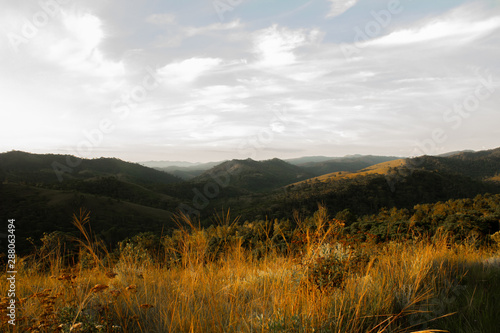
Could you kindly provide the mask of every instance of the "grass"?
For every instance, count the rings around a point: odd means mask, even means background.
[[[500,264],[494,249],[477,249],[472,246],[451,244],[445,235],[434,237],[433,241],[415,240],[408,242],[349,244],[344,241],[341,223],[327,223],[320,214],[316,216],[321,228],[305,233],[303,246],[299,251],[283,253],[270,248],[259,259],[239,241],[230,242],[220,256],[210,258],[208,231],[197,227],[184,216],[177,221],[185,226],[178,231],[177,242],[169,242],[160,250],[168,254],[175,253],[178,260],[170,265],[156,260],[137,260],[137,253],[124,251],[113,261],[86,229],[88,215],[81,214],[73,220],[82,233],[81,251],[89,253],[93,264],[88,267],[78,264],[68,268],[57,255],[49,258],[52,262],[49,271],[39,271],[28,257],[18,263],[17,288],[17,318],[15,328],[7,323],[3,312],[0,331],[5,332],[284,332],[497,332],[500,300]],[[219,218],[219,233],[232,227],[228,216]],[[362,264],[350,265],[358,253],[368,254]],[[0,295],[7,295],[7,284],[1,283]],[[2,311],[6,308],[7,299],[3,298]],[[325,279],[331,283],[317,284]]]
[[[332,180],[351,179],[355,178],[359,176],[376,175],[386,175],[393,169],[407,165],[404,159],[395,160],[384,162],[365,168],[355,172],[342,171],[330,173],[306,180],[295,183],[292,185],[298,185],[300,184],[317,180],[318,181],[324,182]]]

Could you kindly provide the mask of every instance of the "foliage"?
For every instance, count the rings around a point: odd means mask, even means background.
[[[57,266],[47,272],[21,269],[19,273],[17,329],[34,331],[91,332],[256,332],[408,332],[422,330],[433,331],[437,328],[452,331],[474,332],[477,326],[484,332],[496,332],[496,322],[500,269],[493,249],[476,247],[471,243],[455,243],[452,237],[446,236],[443,229],[432,238],[406,239],[401,237],[378,243],[368,234],[363,242],[345,232],[349,227],[339,220],[331,218],[323,206],[312,216],[303,218],[296,214],[293,222],[284,220],[239,223],[227,213],[214,216],[215,227],[204,229],[186,216],[178,216],[179,229],[170,235],[160,237],[151,233],[139,234],[122,242],[114,253],[103,251],[99,242],[90,231],[86,212],[75,216],[82,234],[81,242],[75,244],[99,262],[87,267],[81,265]],[[387,210],[380,213],[393,222],[411,213]],[[46,244],[57,243],[58,234],[45,236]],[[0,330],[12,333],[12,328],[2,319]],[[134,264],[134,269],[124,270],[124,264]],[[6,293],[6,286],[2,283],[0,293]],[[256,257],[253,246],[263,254]]]

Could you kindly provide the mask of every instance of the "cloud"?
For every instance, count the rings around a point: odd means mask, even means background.
[[[14,52],[3,37],[0,41],[0,85],[3,91],[0,108],[9,112],[9,121],[1,124],[0,141],[4,150],[44,148],[49,152],[60,148],[75,154],[74,147],[105,118],[112,119],[115,129],[93,153],[96,157],[106,149],[109,154],[129,159],[152,152],[148,159],[158,158],[152,153],[177,154],[191,160],[208,160],[240,157],[240,142],[258,142],[257,154],[256,158],[284,157],[288,153],[336,155],[352,153],[371,153],[410,154],[415,140],[428,138],[436,127],[444,127],[455,148],[467,143],[474,126],[484,128],[477,138],[492,141],[497,134],[499,94],[495,93],[464,121],[462,127],[453,132],[443,118],[444,112],[474,93],[480,79],[477,73],[491,72],[496,83],[500,74],[499,59],[499,11],[479,6],[437,5],[430,1],[416,7],[408,5],[376,38],[348,45],[359,46],[355,59],[346,59],[338,44],[355,33],[354,27],[369,18],[371,8],[366,1],[330,1],[330,17],[340,15],[356,4],[360,10],[349,11],[349,21],[337,19],[334,26],[325,17],[324,2],[310,1],[302,11],[262,20],[262,10],[245,3],[234,10],[235,21],[219,22],[198,2],[175,3],[145,0],[147,5],[124,6],[117,12],[110,9],[118,0],[111,0],[106,6],[95,0],[62,7],[36,35]],[[129,116],[123,119],[112,112],[113,102],[128,97],[133,89],[140,87],[149,73],[153,67],[162,83],[148,92],[143,101],[132,104]],[[26,17],[30,19],[40,9],[35,0],[29,8],[10,1],[7,12],[0,13],[0,26],[4,32],[19,32]],[[277,1],[272,12],[288,13],[292,4]],[[273,140],[263,145],[258,140],[261,133],[272,133]],[[277,115],[275,105],[284,110]]]
[[[69,71],[77,71],[89,75],[110,77],[122,75],[124,70],[123,63],[107,60],[99,47],[105,37],[101,20],[97,17],[89,13],[79,15],[63,12],[61,23],[62,27],[57,34],[47,34],[45,38],[41,38],[38,46],[46,48],[42,54],[46,54],[47,60],[55,64],[59,64]],[[42,43],[48,43],[43,46],[41,44]]]
[[[152,24],[161,26],[164,25],[171,25],[176,23],[176,17],[174,14],[168,13],[163,13],[161,14],[153,14],[147,17],[146,20],[147,22]]]
[[[227,23],[215,23],[203,26],[184,26],[172,23],[165,24],[161,23],[159,25],[168,27],[161,35],[157,37],[155,43],[154,42],[155,47],[165,47],[174,48],[178,47],[189,38],[200,36],[205,36],[216,35],[219,39],[224,39],[223,35],[217,33],[222,32],[232,31],[243,28],[243,25],[240,20],[235,20]],[[150,17],[150,21],[155,21],[158,19]],[[157,21],[161,22],[161,18]]]
[[[321,35],[318,30],[314,29],[310,31],[303,29],[292,30],[285,28],[279,28],[277,24],[275,24],[270,27],[257,32],[256,32],[254,40],[254,51],[260,59],[260,64],[264,66],[282,66],[292,64],[296,62],[296,55],[293,50],[317,41]]]
[[[351,8],[355,6],[358,2],[360,0],[329,0],[327,1],[331,2],[329,14],[328,12],[327,17],[336,17],[341,15]]]
[[[159,75],[166,81],[171,84],[186,83],[192,82],[205,73],[215,68],[221,64],[222,60],[217,58],[191,58],[179,62],[175,62],[167,65],[163,67],[158,70]]]
[[[369,42],[368,45],[383,45],[387,46],[394,45],[404,45],[418,43],[437,42],[449,44],[452,43],[460,45],[488,35],[500,28],[500,16],[497,16],[477,21],[473,21],[464,17],[457,17],[451,18],[447,17],[427,22],[419,27],[414,27],[398,30],[380,38]]]

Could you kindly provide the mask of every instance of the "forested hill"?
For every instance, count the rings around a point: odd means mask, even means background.
[[[224,182],[233,187],[254,192],[263,192],[284,186],[294,182],[312,177],[312,174],[297,166],[288,163],[282,160],[275,158],[275,159],[263,161],[255,161],[251,159],[227,161],[209,170],[192,180],[195,183],[201,183],[215,180],[214,177],[224,177]]]
[[[294,211],[308,217],[317,210],[318,204],[323,204],[333,215],[347,210],[355,217],[373,214],[384,208],[412,209],[415,205],[432,203],[454,199],[470,198],[487,193],[500,193],[500,182],[496,181],[500,170],[500,148],[476,153],[465,152],[446,157],[424,156],[412,159],[392,160],[353,171],[343,171],[312,178],[318,170],[336,165],[326,160],[307,165],[316,170],[291,164],[278,159],[264,161],[236,160],[223,162],[190,181],[184,181],[164,172],[112,158],[86,159],[79,160],[69,155],[39,155],[15,151],[0,154],[0,214],[3,219],[19,218],[19,236],[39,238],[43,233],[58,230],[72,230],[71,215],[81,207],[90,209],[95,221],[94,229],[102,238],[112,242],[119,238],[130,236],[139,231],[162,232],[176,227],[171,218],[183,206],[198,214],[202,224],[211,224],[214,211],[229,210],[242,220],[293,219]],[[377,161],[376,157],[366,159],[361,166]],[[359,163],[361,158],[341,163]]]
[[[44,184],[57,183],[63,180],[85,180],[100,177],[112,176],[124,181],[128,181],[140,184],[169,184],[182,181],[180,179],[167,173],[163,172],[134,163],[126,162],[116,158],[80,159],[74,156],[68,155],[44,154],[34,154],[18,151],[13,151],[0,154],[0,180],[5,181],[31,183],[40,183]]]
[[[499,148],[477,152],[464,152],[448,157],[423,156],[409,160],[409,166],[415,168],[419,168],[427,170],[435,170],[468,176],[474,179],[481,180],[486,180],[499,175],[500,173],[500,148]]]

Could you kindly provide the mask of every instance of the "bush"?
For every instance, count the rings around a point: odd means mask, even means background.
[[[366,254],[360,251],[356,251],[345,247],[342,244],[338,243],[333,246],[329,244],[323,244],[317,248],[317,251],[303,262],[306,269],[306,274],[308,282],[322,289],[340,288],[345,280],[350,274],[354,274],[362,272],[370,261],[370,257]]]

